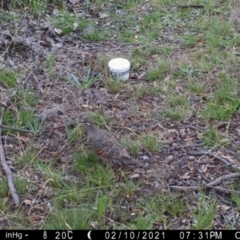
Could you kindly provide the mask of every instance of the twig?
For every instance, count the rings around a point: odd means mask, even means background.
[[[217,191],[226,193],[230,193],[234,192],[240,194],[240,191],[236,191],[224,188],[218,187],[212,187],[205,185],[201,185],[197,186],[187,186],[189,187],[181,186],[168,186],[171,188],[176,190],[185,191],[199,190],[202,186],[204,189],[204,187],[216,190]]]
[[[0,124],[0,128],[2,128],[12,130],[24,132],[28,133],[32,133],[32,131],[23,129],[17,128],[12,127]]]
[[[210,188],[220,192],[229,193],[234,193],[232,192],[239,194],[240,194],[240,191],[231,190],[229,189],[218,187],[210,187]]]
[[[14,184],[12,171],[11,170],[6,161],[5,152],[1,137],[2,133],[1,127],[0,129],[0,156],[1,164],[7,175],[7,177],[9,189],[15,203],[15,205],[17,208],[20,204],[20,199],[18,195],[17,191]],[[2,125],[2,123],[4,112],[6,108],[7,107],[2,107],[0,117],[0,125]],[[10,98],[8,98],[6,102],[6,106],[10,100]]]
[[[170,188],[183,191],[188,191],[197,190],[201,187],[199,186],[187,186],[189,187],[181,186],[177,186],[171,185],[173,186],[169,186]]]
[[[205,132],[206,129],[200,127],[192,126],[194,125],[189,125],[190,128],[196,130],[198,130],[200,132]]]
[[[197,171],[206,182],[210,182],[209,181],[200,170],[197,170]]]
[[[200,152],[194,151],[189,151],[188,153],[192,155],[198,156],[201,155],[208,155],[214,157],[214,158],[219,160],[223,162],[228,166],[230,166],[238,170],[240,170],[240,169],[239,165],[238,167],[237,164],[233,163],[231,163],[226,159],[217,155],[218,154],[215,154],[209,151],[198,151]]]
[[[219,177],[213,181],[207,184],[206,185],[206,186],[211,187],[213,187],[221,182],[221,181],[226,180],[231,178],[235,178],[240,177],[240,174],[238,173],[233,173],[231,174],[230,174]]]
[[[202,146],[205,144],[203,143],[195,143],[197,144],[184,145],[176,146],[168,147],[169,150],[175,150],[180,149],[183,148],[181,149],[186,148],[197,147]]]
[[[204,8],[204,6],[202,5],[178,5],[174,7],[181,8]]]
[[[218,123],[215,127],[218,129],[224,127],[226,127],[224,126],[231,124],[228,122],[222,122]]]

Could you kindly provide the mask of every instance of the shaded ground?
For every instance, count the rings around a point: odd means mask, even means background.
[[[39,136],[28,134],[6,134],[9,138],[3,139],[7,157],[20,178],[29,179],[26,193],[21,194],[23,213],[27,217],[29,222],[20,226],[36,228],[43,227],[54,207],[52,203],[54,188],[50,183],[52,178],[58,189],[63,184],[53,171],[45,176],[43,165],[52,161],[52,167],[62,172],[61,178],[65,181],[81,182],[86,185],[86,175],[91,168],[84,173],[75,172],[74,158],[77,152],[86,150],[84,130],[76,124],[76,120],[86,115],[90,115],[101,123],[103,128],[108,128],[124,141],[141,139],[150,134],[157,139],[159,149],[152,151],[142,145],[136,157],[150,168],[146,170],[121,169],[117,166],[105,166],[114,176],[114,182],[120,184],[127,177],[137,186],[133,195],[126,194],[124,201],[143,199],[149,202],[161,193],[175,194],[186,206],[183,214],[162,212],[163,220],[155,221],[152,227],[157,229],[168,228],[172,229],[196,227],[191,210],[203,196],[207,199],[213,196],[218,200],[215,217],[211,224],[211,228],[236,228],[240,226],[239,217],[239,208],[233,200],[232,192],[238,196],[239,175],[232,175],[224,180],[220,177],[230,174],[235,174],[240,168],[240,117],[238,107],[228,120],[219,120],[205,121],[200,113],[204,108],[220,79],[218,74],[224,72],[234,78],[238,73],[238,59],[229,64],[231,68],[217,65],[199,76],[193,76],[194,83],[203,83],[205,87],[203,94],[191,94],[188,90],[188,76],[179,74],[182,64],[192,62],[194,66],[196,49],[204,48],[204,43],[198,30],[188,29],[192,13],[204,14],[204,9],[190,9],[188,13],[189,18],[171,27],[173,13],[181,10],[167,6],[161,11],[170,12],[169,24],[163,26],[151,45],[169,52],[146,53],[145,64],[135,65],[131,73],[130,80],[120,86],[112,86],[107,74],[107,61],[113,57],[120,56],[135,60],[137,49],[148,51],[149,46],[136,38],[141,36],[141,31],[135,29],[132,33],[136,41],[125,43],[119,40],[115,33],[120,33],[125,26],[124,17],[129,13],[119,3],[87,6],[79,3],[67,5],[75,13],[86,13],[99,24],[87,26],[63,36],[52,22],[50,17],[43,18],[21,13],[14,23],[1,21],[0,43],[1,63],[7,71],[17,70],[21,87],[35,95],[37,99],[36,105],[26,104],[34,113],[41,125]],[[147,71],[158,63],[160,59],[166,59],[172,64],[163,70],[159,85],[153,81],[149,81]],[[136,5],[134,10],[138,12],[138,20],[147,16],[157,7],[155,1],[143,1]],[[105,213],[105,219],[102,228],[114,228],[114,223],[121,222],[121,218],[113,208]],[[91,41],[82,35],[93,28],[100,32],[107,29],[109,36],[105,39],[98,41]],[[178,109],[174,109],[175,103],[169,100],[169,91],[174,95],[179,95],[188,100],[188,105]],[[9,220],[2,206],[1,228],[18,228],[14,220]],[[208,144],[206,134],[211,127],[218,130],[217,144]],[[180,38],[191,31],[199,36],[197,42],[189,45]],[[126,228],[127,223],[134,214],[144,214],[149,210],[132,207],[129,219],[125,218],[122,228]],[[16,164],[16,157],[26,153],[28,160]],[[64,209],[73,207],[69,201],[65,199],[61,204]],[[2,85],[1,90],[1,99],[10,92]],[[97,228],[99,223],[91,221],[88,227]],[[119,22],[111,16],[112,12],[120,15]],[[180,113],[186,112],[185,117],[178,119]],[[173,85],[171,79],[178,74]],[[12,198],[8,197],[5,201],[10,202]],[[239,48],[240,41],[234,47]],[[4,175],[1,171],[1,178],[4,179]],[[76,136],[72,133],[77,129]],[[168,21],[166,16],[162,21]],[[11,107],[16,107],[14,101]],[[155,87],[158,91],[152,92]],[[53,14],[51,8],[49,13]]]

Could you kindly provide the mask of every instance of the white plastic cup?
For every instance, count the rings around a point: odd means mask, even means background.
[[[108,64],[109,70],[112,77],[118,80],[120,80],[125,81],[129,79],[130,63],[127,59],[121,58],[117,58],[110,60]]]

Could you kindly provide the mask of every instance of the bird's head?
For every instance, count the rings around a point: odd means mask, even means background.
[[[82,123],[87,126],[93,126],[94,124],[92,120],[90,118],[86,117],[84,118],[78,122]]]
[[[84,118],[80,121],[79,122],[85,125],[87,129],[87,134],[88,138],[92,138],[96,137],[97,132],[99,132],[99,129],[95,126],[93,121],[90,118],[86,117]]]

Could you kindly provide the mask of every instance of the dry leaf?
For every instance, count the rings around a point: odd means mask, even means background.
[[[186,172],[184,175],[180,176],[180,179],[187,179],[191,178],[191,176],[187,176],[192,172]]]
[[[223,211],[225,212],[229,210],[231,207],[227,205],[218,205],[218,209],[219,208]]]
[[[129,177],[132,179],[139,178],[140,174],[136,173],[133,174]]]
[[[28,199],[24,199],[23,202],[24,204],[28,205],[32,205],[32,201]]]

